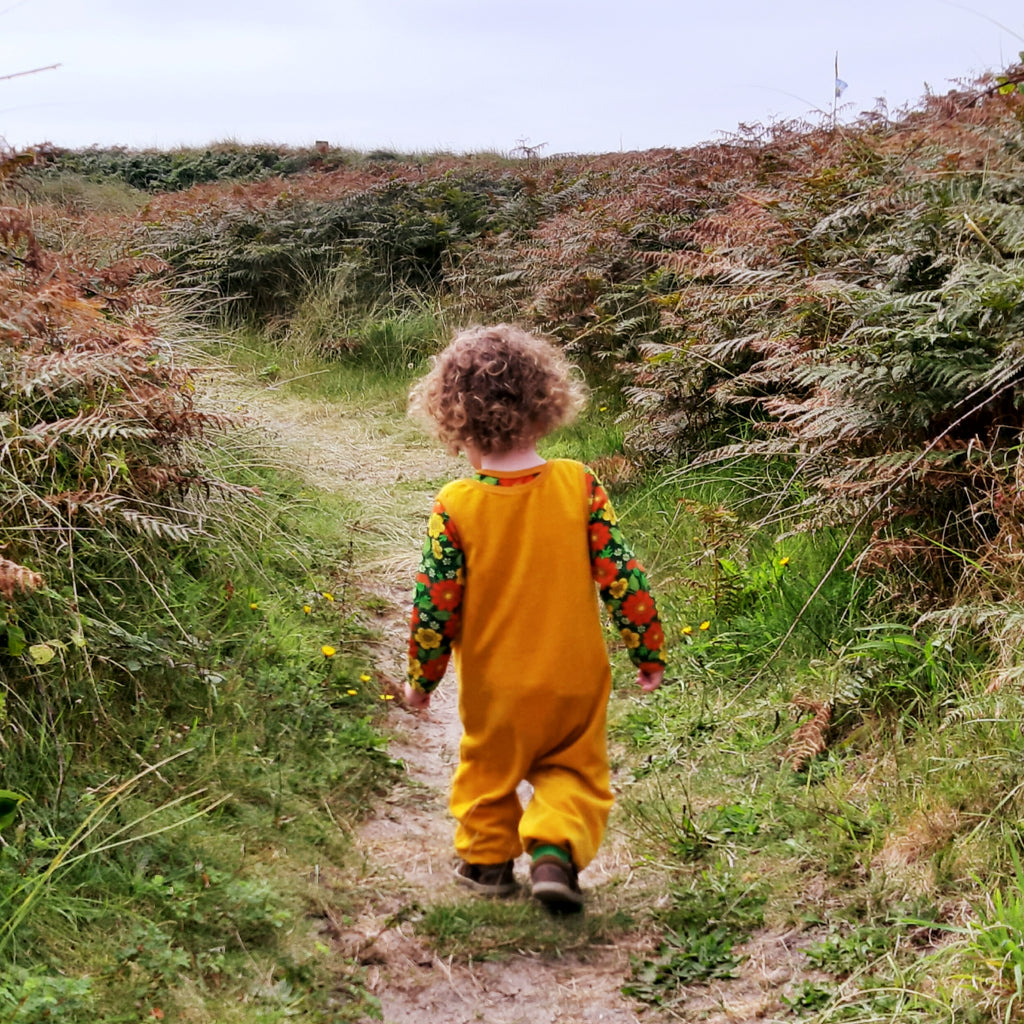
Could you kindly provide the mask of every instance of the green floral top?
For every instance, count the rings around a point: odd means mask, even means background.
[[[622,534],[606,491],[589,469],[586,478],[589,494],[589,539],[592,573],[604,602],[635,666],[647,672],[665,667],[664,634],[643,566],[636,558]],[[409,683],[426,694],[436,688],[447,667],[454,639],[458,636],[464,576],[464,556],[456,527],[441,502],[436,500],[428,525],[428,532],[414,594],[409,643]],[[509,478],[498,478],[478,472],[473,479],[496,486],[515,486],[537,478],[535,473]]]

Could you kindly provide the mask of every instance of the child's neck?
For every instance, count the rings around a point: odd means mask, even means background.
[[[514,471],[539,467],[545,464],[545,460],[537,452],[535,443],[521,447],[499,452],[486,453],[467,452],[474,469],[480,472],[493,471]]]

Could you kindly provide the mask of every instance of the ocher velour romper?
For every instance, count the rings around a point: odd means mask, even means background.
[[[610,668],[602,632],[588,544],[588,492],[583,465],[566,459],[547,462],[533,480],[513,487],[497,487],[472,479],[452,482],[438,496],[456,526],[466,561],[461,626],[453,648],[459,686],[459,710],[464,730],[458,767],[453,780],[450,808],[458,823],[455,845],[458,856],[473,863],[495,863],[510,859],[539,842],[569,847],[576,867],[582,870],[596,854],[612,803],[606,741],[606,710],[610,687]],[[524,811],[514,791],[522,778],[532,783],[535,792]]]

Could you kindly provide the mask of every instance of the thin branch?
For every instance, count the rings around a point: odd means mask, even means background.
[[[33,69],[15,73],[0,76],[0,81],[4,81],[38,73],[48,70],[56,69],[62,66],[59,62],[55,64],[41,67]]]

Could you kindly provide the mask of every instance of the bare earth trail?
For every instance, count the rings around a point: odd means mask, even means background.
[[[799,956],[790,937],[764,933],[736,951],[748,955],[737,979],[694,988],[691,997],[669,1009],[643,1006],[620,994],[630,975],[630,956],[657,949],[658,934],[618,934],[609,944],[585,944],[577,926],[565,923],[567,951],[557,956],[524,951],[481,962],[439,958],[414,930],[415,908],[472,899],[452,881],[452,822],[447,813],[448,781],[457,761],[460,732],[454,683],[450,676],[442,683],[427,714],[412,714],[394,700],[388,713],[389,753],[406,765],[406,777],[358,830],[357,841],[362,857],[358,876],[326,873],[325,881],[356,894],[362,909],[354,922],[334,925],[330,934],[340,953],[365,965],[370,990],[381,1000],[385,1024],[634,1024],[675,1020],[725,1022],[764,1021],[783,1009],[777,997],[783,985],[800,977]],[[256,402],[267,429],[287,455],[288,464],[314,485],[340,492],[361,509],[353,525],[358,547],[354,572],[357,587],[378,599],[381,637],[376,653],[376,669],[382,688],[396,694],[404,674],[407,608],[430,503],[442,481],[465,473],[465,465],[432,447],[395,409],[367,410],[365,399],[358,403],[301,401],[265,393]],[[615,815],[598,859],[580,876],[589,906],[604,912],[642,909],[664,885],[657,868],[646,866],[632,838],[616,828]],[[523,857],[516,874],[525,879],[528,865]]]

